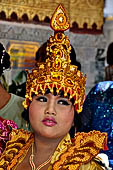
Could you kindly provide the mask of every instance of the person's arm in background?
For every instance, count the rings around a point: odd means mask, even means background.
[[[9,101],[11,97],[11,94],[10,94],[3,88],[1,82],[0,85],[0,109],[2,109]]]

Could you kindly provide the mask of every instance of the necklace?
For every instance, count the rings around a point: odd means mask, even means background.
[[[43,163],[36,168],[36,167],[33,160],[34,155],[33,150],[33,142],[32,144],[32,152],[29,159],[30,167],[31,165],[32,170],[39,170],[46,165],[51,161],[52,156],[51,156]]]

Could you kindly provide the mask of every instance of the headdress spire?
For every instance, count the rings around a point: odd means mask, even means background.
[[[60,4],[55,11],[51,19],[50,25],[53,30],[56,31],[65,31],[70,28],[70,24],[68,16],[63,6]]]

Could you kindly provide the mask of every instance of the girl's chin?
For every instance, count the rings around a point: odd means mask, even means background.
[[[62,135],[62,136],[58,134],[55,134],[51,132],[51,133],[46,132],[42,133],[43,132],[39,133],[35,133],[38,134],[38,137],[41,137],[49,139],[61,139],[66,135]]]

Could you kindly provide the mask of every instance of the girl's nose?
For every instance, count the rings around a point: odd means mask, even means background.
[[[48,102],[47,105],[45,112],[45,114],[47,114],[56,115],[55,102],[56,101],[52,100]]]
[[[56,114],[57,113],[53,112],[46,111],[45,114],[52,115],[56,116]]]

